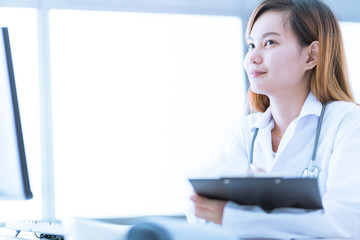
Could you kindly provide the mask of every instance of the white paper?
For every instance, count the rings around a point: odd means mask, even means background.
[[[132,225],[123,225],[111,224],[99,221],[93,220],[73,218],[69,219],[63,220],[64,228],[66,233],[65,238],[67,240],[97,240],[101,239],[112,240],[125,240],[129,229]]]

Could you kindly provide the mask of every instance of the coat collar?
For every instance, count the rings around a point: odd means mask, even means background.
[[[321,112],[322,106],[321,102],[313,95],[311,91],[310,91],[308,95],[300,112],[298,119],[302,119],[301,118],[309,115],[313,115],[320,116]],[[250,127],[251,131],[254,131],[256,127],[257,128],[261,129],[271,127],[272,129],[274,122],[273,124],[273,120],[271,110],[271,106],[269,106],[267,110],[262,114],[262,116],[257,119]]]

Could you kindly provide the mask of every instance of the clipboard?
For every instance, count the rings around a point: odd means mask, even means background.
[[[287,207],[294,208],[309,209],[314,210],[323,208],[317,179],[315,178],[308,178],[268,177],[230,177],[232,178],[208,179],[189,179],[189,180],[197,194],[213,199],[232,201],[241,205],[252,205],[259,206],[266,211],[270,211],[276,208],[283,208]]]

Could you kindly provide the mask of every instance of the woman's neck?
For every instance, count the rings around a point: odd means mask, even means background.
[[[283,136],[287,128],[292,121],[299,116],[300,112],[307,97],[309,92],[305,92],[301,93],[299,92],[295,94],[279,97],[280,96],[274,97],[269,96],[272,115],[274,121],[276,132]]]

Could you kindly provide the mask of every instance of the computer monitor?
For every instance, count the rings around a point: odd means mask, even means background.
[[[23,200],[32,198],[32,193],[30,187],[23,137],[19,110],[16,87],[10,45],[8,29],[2,26],[0,36],[0,200]]]

